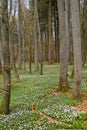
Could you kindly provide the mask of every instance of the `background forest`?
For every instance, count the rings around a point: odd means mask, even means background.
[[[69,129],[87,129],[87,66],[87,0],[24,0],[0,0],[0,130],[46,130]]]

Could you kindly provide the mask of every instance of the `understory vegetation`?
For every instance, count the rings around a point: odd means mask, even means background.
[[[58,74],[59,68],[58,64],[54,64],[56,65],[49,65],[51,66],[45,65],[44,66],[44,73],[45,74],[41,75],[38,73],[34,72],[34,66],[32,66],[33,69],[32,74],[30,74],[28,73],[28,69],[27,67],[27,72],[21,71],[20,70],[21,82],[15,82],[15,78],[13,76],[12,79],[12,91],[11,96],[10,111],[11,111],[9,115],[0,115],[0,130],[48,130],[67,129],[87,129],[86,123],[85,123],[87,119],[87,114],[85,113],[83,113],[78,110],[73,108],[72,106],[76,106],[78,102],[78,100],[76,100],[72,99],[71,95],[72,93],[72,89],[71,89],[70,90],[68,94],[64,93],[60,92],[62,93],[56,91],[58,86],[58,80],[59,72]],[[83,75],[82,88],[83,92],[87,92],[87,65],[85,65],[83,69]],[[70,85],[71,88],[72,88],[72,83],[73,79],[69,77],[73,68],[73,66],[69,66],[69,71],[68,78]],[[3,78],[4,77],[0,76],[0,84],[2,84],[3,84]],[[1,101],[2,94],[0,91],[0,103]],[[3,89],[3,87],[2,85],[1,85]],[[34,110],[33,108],[34,105]]]

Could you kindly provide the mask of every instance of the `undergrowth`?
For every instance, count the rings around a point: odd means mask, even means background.
[[[48,130],[67,129],[85,129],[87,128],[85,124],[84,126],[84,123],[87,119],[87,115],[86,113],[82,113],[77,110],[72,109],[71,106],[72,106],[76,105],[78,101],[76,100],[72,100],[70,96],[63,93],[53,93],[52,90],[56,87],[57,89],[58,85],[59,73],[59,68],[58,64],[54,64],[56,65],[49,65],[51,66],[45,65],[44,68],[44,73],[45,74],[41,75],[38,73],[34,72],[34,66],[32,66],[33,70],[32,74],[29,74],[28,71],[28,67],[27,70],[27,74],[26,72],[20,71],[20,76],[22,80],[20,83],[15,82],[15,78],[12,71],[12,87],[11,98],[10,109],[10,113],[8,116],[4,115],[0,115],[0,130],[40,130],[40,129],[44,130]],[[85,66],[85,68],[83,70],[83,78],[82,87],[83,91],[87,92],[87,82],[85,82],[87,76],[86,69],[87,71],[87,66]],[[57,123],[53,122],[52,122],[47,118],[45,116],[41,116],[40,113],[40,112],[44,113],[47,116],[57,121]],[[3,76],[0,76],[0,85],[1,83],[0,90],[3,86]],[[73,79],[72,79],[68,76],[70,78],[68,78],[71,88],[72,86]],[[69,76],[71,72],[73,67],[71,65],[69,68],[69,75],[68,73]],[[35,110],[32,110],[32,104],[36,105],[35,106]],[[0,95],[0,101],[1,103],[2,94],[1,92]],[[72,90],[70,90],[70,93],[72,93]]]

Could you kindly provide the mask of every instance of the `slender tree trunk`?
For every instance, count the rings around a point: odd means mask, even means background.
[[[35,71],[38,71],[39,67],[38,62],[38,39],[37,32],[38,34],[37,30],[38,32],[37,23],[37,18],[38,20],[37,15],[37,0],[34,0],[34,52],[35,50],[34,54],[35,66]]]
[[[41,36],[40,27],[39,25],[39,36],[40,42],[39,40],[40,52],[40,74],[43,75],[43,36]],[[43,34],[42,33],[42,35],[43,35]]]
[[[4,84],[3,93],[3,97],[1,109],[1,114],[9,114],[10,108],[9,110],[10,101],[11,87],[11,75],[10,71],[11,67],[10,62],[10,56],[9,41],[9,26],[8,11],[8,0],[3,0],[2,3],[2,33],[3,31],[2,35],[2,39],[4,50],[3,48],[4,62]]]
[[[23,41],[22,42],[23,46],[22,44],[23,50],[23,68],[25,72],[26,70],[26,65],[25,54],[26,54],[25,47],[25,41],[24,32],[25,34],[23,27],[22,28],[22,37]],[[23,24],[24,26],[24,21]]]
[[[51,64],[52,64],[52,18],[51,14],[52,16],[51,11],[52,13],[51,4],[51,0],[49,0],[49,5],[48,18],[48,38],[49,42],[48,46],[49,44],[48,51],[48,63]]]
[[[83,32],[84,30],[83,34],[84,36],[83,39],[83,67],[86,62],[87,58],[87,0],[84,0],[84,23],[83,30],[84,28]]]
[[[79,5],[78,0],[72,0],[70,1],[71,3],[71,9],[72,23],[73,40],[74,55],[74,83],[73,90],[75,98],[79,98],[81,95],[81,88],[82,74],[82,63],[81,59],[82,61],[81,50],[81,39],[80,24],[80,20],[79,9]]]
[[[73,57],[74,59],[73,52],[73,44],[72,31],[72,26],[71,15],[70,4],[70,0],[68,1],[69,5],[69,8],[68,6],[69,10],[68,12],[69,18],[69,38],[70,42],[69,49],[69,63],[70,65],[73,64],[73,60],[74,62]],[[72,73],[71,76],[73,73],[73,69],[71,73]],[[74,75],[73,76],[74,78]]]
[[[45,43],[44,48],[44,54],[45,52],[44,56],[45,54],[45,59],[46,63],[48,60],[48,36],[46,35],[48,35],[45,31],[44,38],[44,45]]]
[[[38,36],[38,40],[40,52],[40,74],[43,75],[43,49],[42,51],[43,42],[41,34],[40,24],[39,19],[38,12],[38,8],[37,11],[37,24]],[[37,5],[37,0],[36,2],[36,7]]]
[[[31,75],[32,71],[32,55],[31,48],[32,50],[31,45],[31,38],[29,41],[29,71]]]
[[[13,69],[16,80],[18,83],[20,81],[20,77],[15,63],[15,58],[14,54],[15,50],[14,52],[14,46],[15,40],[13,34],[14,36],[14,32],[11,32],[12,38],[13,39],[10,39],[11,44],[10,48],[11,47],[10,49],[11,59]]]
[[[4,62],[3,55],[3,50],[2,39],[1,28],[0,30],[0,55],[1,67],[1,71],[4,66]],[[0,26],[1,27],[1,24]]]
[[[29,72],[31,75],[32,71],[32,63],[33,59],[32,61],[33,54],[32,52],[33,50],[32,46],[33,40],[32,39],[33,29],[32,31],[31,26],[33,26],[32,21],[32,17],[34,12],[33,11],[33,3],[32,2],[34,1],[29,1],[30,8],[28,20],[29,27],[30,27],[28,31],[29,33],[28,39],[29,47]],[[33,22],[34,24],[34,21]]]
[[[17,26],[18,40],[18,68],[21,69],[22,63],[22,16],[21,15],[22,11],[21,2],[22,1],[18,0],[18,19]]]
[[[55,62],[59,62],[59,47],[58,36],[59,34],[58,35],[59,31],[57,30],[59,30],[58,26],[59,28],[58,17],[57,8],[55,4],[55,9],[54,20],[55,34]]]
[[[65,18],[64,7],[65,9],[64,4],[64,0],[57,0],[58,4],[57,2],[58,6],[59,20],[59,31],[60,45],[60,70],[59,85],[59,90],[62,91],[67,91],[69,87],[68,81],[67,78],[68,64],[68,54],[67,56],[68,49],[67,51],[68,47],[67,47],[69,43],[67,42],[66,37],[66,25]]]
[[[69,55],[70,41],[70,30],[69,17],[69,0],[65,0],[65,17],[66,31],[66,52],[67,62],[66,60],[67,64],[67,68],[68,67]]]

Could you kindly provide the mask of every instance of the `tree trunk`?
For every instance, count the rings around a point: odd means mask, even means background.
[[[60,45],[60,69],[59,84],[59,90],[62,91],[67,91],[69,87],[68,81],[67,78],[68,64],[68,54],[67,56],[68,49],[67,51],[68,47],[67,47],[69,43],[67,42],[66,37],[66,28],[65,17],[64,8],[65,10],[64,4],[64,0],[57,0],[58,7],[59,19],[59,31]]]
[[[41,34],[40,23],[38,13],[38,9],[37,11],[37,26],[38,36],[38,40],[40,52],[40,74],[43,75],[43,49],[42,51],[43,42]],[[37,0],[36,2],[36,7],[37,5]]]
[[[68,67],[69,55],[70,41],[70,30],[69,17],[69,0],[65,0],[65,17],[66,31],[66,54],[67,62],[66,60],[67,64],[67,68]]]
[[[32,55],[31,48],[32,50],[31,45],[31,38],[29,41],[29,72],[31,75],[32,71]]]
[[[82,63],[81,59],[82,61],[81,54],[81,39],[80,24],[80,20],[79,9],[79,5],[78,0],[73,0],[69,1],[71,2],[71,10],[72,22],[72,26],[73,40],[74,55],[74,85],[73,90],[75,98],[79,98],[81,95],[81,87],[82,73]]]
[[[48,40],[49,42],[48,47],[49,45],[48,50],[48,63],[51,64],[52,64],[52,18],[51,14],[52,16],[51,11],[52,13],[51,4],[51,0],[49,0],[49,4],[48,8],[49,6],[48,15]]]
[[[2,68],[4,67],[4,62],[3,55],[3,51],[2,38],[1,29],[0,30],[0,59],[1,67],[0,71],[2,72]],[[1,24],[0,27],[1,28]]]
[[[59,40],[58,42],[59,29],[58,17],[57,8],[55,4],[54,15],[54,21],[55,35],[55,62],[57,62],[58,64],[59,60]]]
[[[14,54],[15,50],[14,52],[14,46],[15,40],[13,34],[14,36],[14,32],[11,32],[10,36],[11,35],[12,35],[12,39],[10,39],[11,45],[10,44],[11,49],[10,47],[11,60],[12,66],[16,80],[18,83],[20,80],[19,74],[15,63],[15,58]]]
[[[22,63],[22,16],[21,15],[22,11],[21,2],[22,1],[18,0],[18,17],[17,26],[18,40],[18,48],[19,46],[18,51],[18,68],[21,69]]]
[[[38,33],[37,30],[38,32],[37,28],[38,30],[37,25],[37,18],[38,20],[37,15],[37,0],[34,0],[34,46],[35,44],[34,49],[35,52],[34,53],[35,67],[35,71],[38,71],[39,70],[38,59],[38,36],[37,35]]]
[[[84,35],[83,39],[84,37],[83,41],[84,39],[83,48],[83,67],[86,62],[87,58],[87,0],[84,0],[84,23],[83,30],[84,28],[83,32],[84,31],[83,35]]]
[[[9,41],[9,27],[8,12],[8,0],[3,0],[2,3],[2,34],[3,32],[2,36],[2,40],[4,49],[3,48],[4,62],[4,84],[3,93],[3,97],[1,109],[1,114],[9,114],[10,109],[9,111],[10,100],[11,88],[11,77],[10,68],[11,70],[10,66],[11,68],[10,61],[10,56]]]

